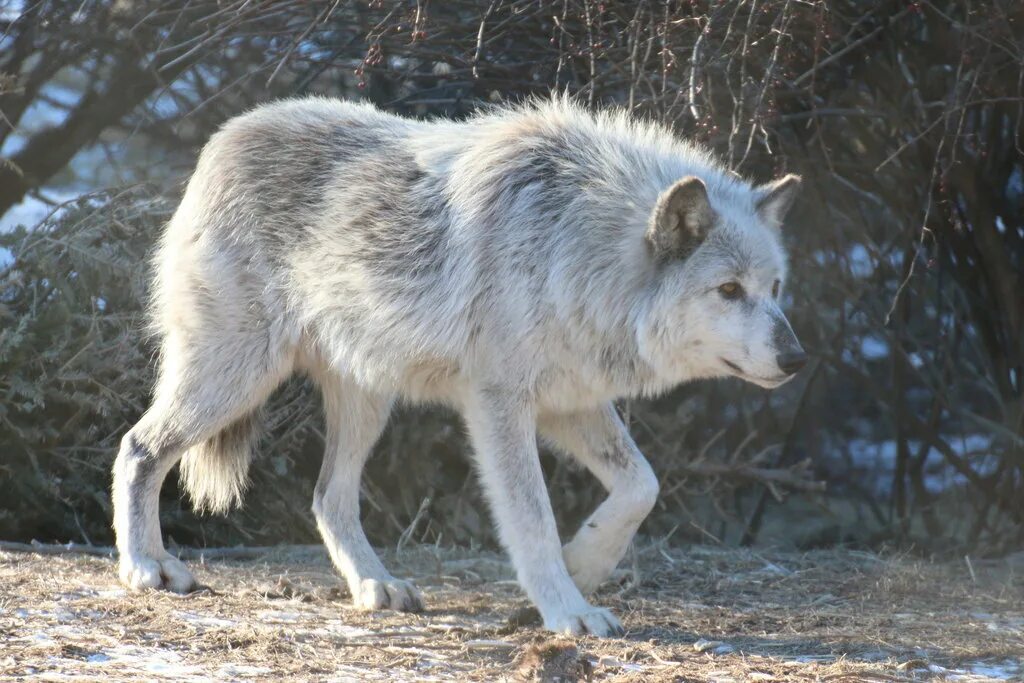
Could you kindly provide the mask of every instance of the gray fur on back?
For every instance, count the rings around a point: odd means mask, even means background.
[[[464,122],[406,120],[364,105],[325,99],[302,99],[267,105],[229,122],[206,146],[171,232],[186,233],[232,267],[207,277],[252,280],[249,301],[239,302],[302,352],[321,356],[363,384],[394,390],[411,399],[445,400],[465,377],[494,373],[512,377],[554,409],[571,409],[617,396],[663,390],[686,378],[665,375],[642,354],[638,334],[659,287],[658,268],[643,237],[659,194],[681,176],[699,175],[720,212],[753,212],[752,187],[724,172],[706,153],[675,138],[667,129],[617,113],[591,114],[562,98],[482,113]],[[735,259],[783,261],[777,241],[767,231],[750,231],[738,253],[733,239],[724,247]]]

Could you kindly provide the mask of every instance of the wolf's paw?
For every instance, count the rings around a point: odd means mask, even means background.
[[[545,628],[555,632],[573,635],[591,635],[599,637],[616,637],[624,635],[624,630],[617,618],[607,609],[592,607],[578,612],[561,615],[545,620]]]
[[[360,608],[372,610],[389,609],[406,612],[419,612],[424,610],[423,597],[411,582],[390,578],[386,580],[365,579],[360,582],[357,593],[354,597],[355,605]]]
[[[184,595],[197,589],[198,585],[191,573],[181,561],[165,552],[159,559],[145,556],[121,556],[119,573],[122,583],[132,590],[153,589],[163,589]]]

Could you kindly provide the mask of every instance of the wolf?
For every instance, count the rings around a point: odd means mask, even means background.
[[[740,178],[665,127],[615,111],[591,111],[561,96],[478,112],[464,121],[403,119],[365,104],[324,98],[286,100],[262,106],[227,122],[209,141],[155,252],[151,314],[160,349],[158,375],[151,406],[123,438],[113,469],[113,496],[120,579],[129,587],[189,592],[197,585],[188,568],[163,548],[157,500],[163,479],[179,460],[182,483],[197,507],[222,512],[241,499],[263,402],[290,374],[305,372],[321,390],[326,420],[326,449],[311,508],[333,562],[346,580],[355,605],[367,609],[422,610],[424,601],[412,583],[392,577],[360,528],[360,473],[396,401],[452,405],[464,418],[487,501],[520,583],[550,631],[601,636],[623,633],[618,619],[586,598],[612,573],[659,494],[658,481],[613,405],[617,398],[654,395],[687,381],[731,375],[769,389],[788,381],[808,360],[778,303],[787,268],[780,227],[801,183],[793,174],[758,187]],[[538,439],[579,462],[607,489],[607,497],[563,548],[538,460]]]

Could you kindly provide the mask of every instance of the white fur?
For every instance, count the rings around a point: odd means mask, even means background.
[[[312,98],[268,105],[231,121],[208,143],[157,254],[153,320],[162,344],[160,377],[153,406],[125,438],[115,468],[115,522],[124,580],[133,587],[191,588],[191,576],[162,549],[156,507],[160,481],[187,451],[186,485],[196,503],[220,510],[242,494],[254,415],[272,389],[293,371],[305,371],[323,388],[327,421],[327,450],[312,508],[324,539],[358,606],[418,610],[423,602],[412,585],[392,578],[373,552],[359,525],[358,478],[395,400],[445,402],[464,415],[487,498],[522,585],[551,630],[606,635],[621,630],[615,618],[584,599],[613,571],[657,497],[657,480],[611,405],[618,397],[654,394],[695,378],[735,375],[768,387],[787,380],[775,358],[797,344],[771,293],[786,272],[777,226],[797,184],[794,179],[757,189],[718,168],[707,153],[675,138],[668,130],[615,113],[591,114],[562,99],[483,113],[463,123],[411,121],[345,102]],[[537,433],[590,468],[610,494],[563,550],[537,459]],[[743,286],[742,301],[725,300],[719,287],[729,281]],[[680,178],[688,178],[685,197],[671,195]]]

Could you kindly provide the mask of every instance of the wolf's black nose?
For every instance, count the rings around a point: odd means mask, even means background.
[[[802,350],[784,352],[777,355],[777,362],[782,371],[790,375],[796,373],[806,365],[808,358],[807,354]]]

